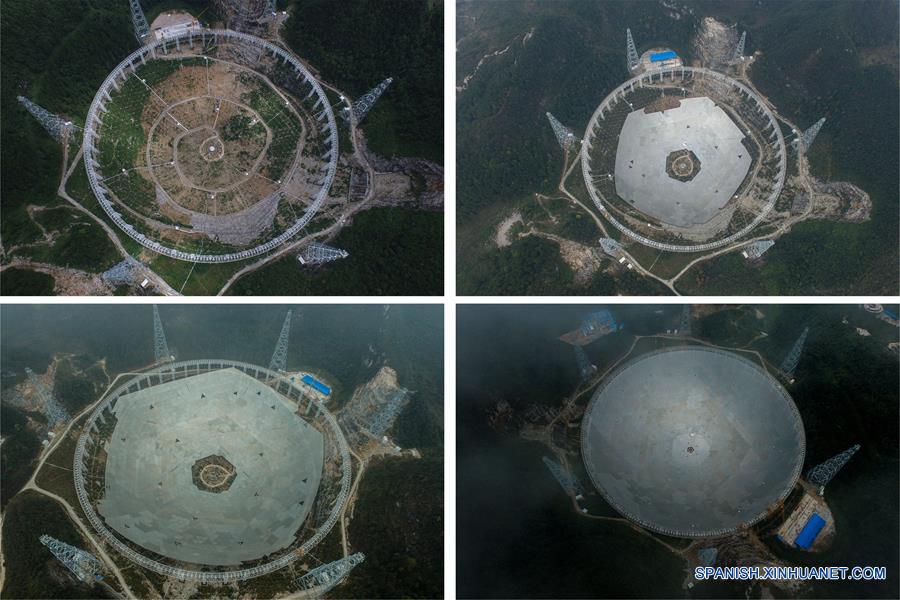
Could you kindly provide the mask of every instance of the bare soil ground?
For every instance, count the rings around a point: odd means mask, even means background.
[[[812,217],[833,219],[856,223],[868,220],[871,214],[872,204],[869,195],[862,189],[848,182],[819,182],[814,180],[815,190]]]
[[[387,202],[396,201],[403,198],[414,199],[411,194],[411,178],[403,173],[376,173],[374,180],[374,198]]]
[[[533,229],[524,235],[533,235],[554,241],[559,245],[560,256],[572,270],[575,283],[579,285],[585,285],[589,283],[595,272],[602,268],[603,262],[597,250],[589,246],[572,241],[553,234],[547,234]]]
[[[729,27],[713,18],[707,17],[702,20],[698,33],[693,39],[693,54],[700,59],[695,61],[696,65],[703,66],[715,69],[722,69],[730,60],[739,38],[738,32],[733,28]]]
[[[678,108],[681,104],[680,100],[677,97],[669,95],[665,95],[651,103],[644,108],[644,112],[647,114]]]
[[[494,241],[497,247],[501,248],[509,246],[512,242],[509,238],[511,228],[517,223],[523,222],[521,212],[515,211],[500,223],[494,237]]]

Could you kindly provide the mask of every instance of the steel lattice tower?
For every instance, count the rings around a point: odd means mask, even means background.
[[[127,257],[101,274],[101,278],[106,282],[112,285],[134,284],[139,281],[140,273],[140,263],[131,256]]]
[[[639,57],[635,47],[630,28],[626,28],[627,55],[628,67],[631,72],[637,69],[640,63]]]
[[[40,536],[39,541],[48,548],[54,556],[63,564],[82,582],[102,581],[102,565],[96,557],[85,551],[62,542],[45,534]]]
[[[280,372],[286,370],[287,351],[291,324],[292,311],[288,310],[274,351],[269,366],[269,370]]]
[[[682,335],[690,336],[692,332],[691,317],[691,305],[684,305],[683,307],[679,330]]]
[[[370,421],[365,427],[374,438],[382,438],[393,425],[396,420],[408,401],[409,390],[401,388],[389,398],[387,402],[380,406],[374,414],[370,416]]]
[[[623,250],[621,244],[612,238],[604,237],[605,238],[600,238],[599,243],[605,253],[615,258],[619,257]]]
[[[819,486],[819,495],[823,495],[825,487],[842,467],[846,464],[855,453],[862,447],[858,444],[814,467],[807,473],[807,479],[809,482]]]
[[[743,55],[745,46],[746,36],[746,31],[744,31],[735,49],[734,53],[732,57],[732,62],[737,63],[743,61]]]
[[[800,134],[793,140],[792,145],[795,149],[800,149],[804,152],[807,152],[824,124],[826,120],[824,117]]]
[[[17,99],[35,119],[39,121],[43,128],[57,141],[63,143],[67,141],[77,146],[77,141],[73,133],[80,128],[72,123],[34,103],[27,98],[19,95]]]
[[[560,464],[545,456],[542,459],[545,465],[566,493],[573,496],[582,494],[583,491],[579,480],[572,474],[564,469]]]
[[[164,331],[158,311],[158,307],[154,303],[153,307],[154,329],[154,349],[156,362],[162,362],[171,360],[171,354],[168,347]]]
[[[747,246],[743,253],[746,259],[757,259],[770,249],[776,243],[772,240],[760,240]]]
[[[309,590],[324,587],[324,589],[316,590],[319,597],[324,597],[324,594],[343,580],[350,572],[354,568],[363,562],[365,558],[364,554],[358,552],[353,554],[316,568],[297,579],[298,586],[303,590]]]
[[[43,411],[48,420],[48,424],[51,428],[58,423],[68,420],[69,416],[67,411],[57,402],[55,398],[46,388],[34,372],[29,368],[25,366],[25,372],[32,386],[39,397],[42,405]]]
[[[149,35],[149,27],[144,14],[139,0],[129,0],[131,12],[132,21],[136,38],[140,43],[144,42],[145,37]]]
[[[557,141],[562,149],[567,150],[574,144],[577,139],[571,129],[563,125],[548,111],[546,115],[550,123]]]
[[[587,380],[597,369],[597,367],[591,363],[588,357],[582,348],[576,345],[577,346],[573,346],[582,380]]]
[[[358,124],[363,120],[374,104],[392,82],[394,79],[389,77],[380,83],[380,84],[352,103],[351,110]]]
[[[801,334],[784,360],[780,368],[783,373],[790,378],[793,378],[794,372],[799,362],[808,332],[809,328],[806,326]]]
[[[346,251],[339,249],[317,242],[312,242],[298,255],[298,259],[301,264],[317,264],[329,262],[343,258],[345,258],[349,255]]]

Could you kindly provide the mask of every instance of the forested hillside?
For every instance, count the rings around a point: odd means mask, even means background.
[[[329,0],[297,0],[289,4],[291,16],[286,22],[283,37],[298,54],[308,60],[326,78],[356,99],[387,77],[394,77],[393,83],[366,118],[363,128],[373,151],[385,156],[415,156],[443,162],[443,0],[356,0],[341,2],[339,6]]]
[[[734,254],[708,262],[686,284],[685,293],[697,293],[703,281],[709,294],[729,294],[736,284],[748,294],[896,294],[898,290],[898,244],[900,137],[897,46],[898,3],[881,1],[833,2],[785,3],[761,18],[755,14],[736,14],[738,22],[748,22],[748,52],[758,49],[763,54],[750,73],[755,83],[783,113],[806,128],[823,116],[828,119],[810,152],[812,174],[823,181],[850,181],[870,193],[873,204],[871,220],[861,224],[817,220],[801,223],[773,247],[766,265],[758,270],[745,269]]]
[[[127,2],[112,0],[50,0],[46,2],[23,2],[16,0],[1,0],[0,7],[3,17],[0,26],[0,52],[3,58],[0,73],[0,108],[3,145],[0,149],[0,197],[2,201],[2,235],[4,247],[38,241],[42,232],[26,213],[25,208],[29,203],[40,206],[63,203],[56,196],[62,154],[60,147],[22,107],[15,98],[21,94],[47,109],[82,124],[97,88],[112,68],[138,45],[132,32]],[[58,264],[78,264],[93,270],[106,266],[110,252],[116,253],[100,228],[86,221],[81,231],[62,234],[73,238],[68,244],[64,238],[52,260]],[[29,287],[23,288],[12,287],[4,291],[28,291]],[[74,212],[64,209],[73,218]]]
[[[345,229],[330,243],[347,251],[349,257],[315,269],[301,269],[295,256],[290,255],[240,279],[228,292],[233,295],[440,295],[443,290],[443,213],[426,212],[395,208],[377,208],[355,215],[352,226]]]
[[[376,462],[369,467],[361,484],[354,517],[349,530],[350,542],[366,553],[366,561],[354,570],[347,583],[333,592],[333,598],[437,598],[443,595],[443,457],[437,452],[426,452],[421,459],[410,458],[388,459]]]

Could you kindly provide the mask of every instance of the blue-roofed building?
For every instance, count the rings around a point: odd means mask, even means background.
[[[331,394],[331,388],[316,379],[310,375],[306,374],[301,378],[301,382],[311,387],[317,391],[327,396]]]
[[[617,324],[609,310],[602,310],[588,315],[583,321],[580,328],[582,335],[589,336],[601,331],[607,333],[618,330]]]
[[[624,324],[617,323],[610,311],[604,309],[585,315],[578,327],[578,328],[563,335],[559,339],[571,345],[582,346],[586,345],[603,336],[613,333],[622,329]]]
[[[893,312],[887,309],[883,309],[883,313],[891,319],[894,320],[898,320],[898,315]]]
[[[650,55],[650,62],[659,62],[663,61],[677,58],[677,54],[673,51],[670,50],[668,51],[654,53]]]
[[[814,512],[807,521],[805,525],[795,538],[794,544],[798,547],[808,550],[812,545],[820,532],[827,522],[815,512]]]

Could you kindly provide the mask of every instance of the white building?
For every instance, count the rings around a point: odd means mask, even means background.
[[[188,13],[184,12],[171,11],[160,14],[153,22],[151,28],[151,32],[155,37],[156,40],[177,37],[181,35],[191,28],[199,28],[200,24],[198,20]]]

